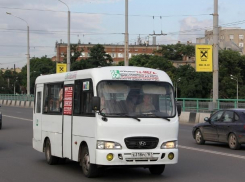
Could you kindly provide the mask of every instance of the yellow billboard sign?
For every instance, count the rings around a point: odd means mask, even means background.
[[[67,64],[62,64],[64,63],[60,64],[62,63],[57,63],[56,66],[56,73],[62,73],[66,72],[67,68]]]
[[[212,45],[196,45],[196,72],[213,72],[213,49]]]

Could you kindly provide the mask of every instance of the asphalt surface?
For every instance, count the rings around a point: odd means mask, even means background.
[[[180,125],[179,138],[179,160],[178,164],[172,165],[167,165],[163,174],[159,176],[150,175],[148,169],[138,168],[129,168],[131,169],[120,168],[110,169],[106,170],[103,176],[99,178],[91,179],[85,178],[78,163],[69,161],[65,164],[61,164],[52,166],[48,165],[45,160],[44,153],[38,152],[32,148],[32,109],[13,107],[2,106],[1,110],[3,114],[3,127],[0,131],[0,182],[50,182],[85,181],[83,182],[92,181],[140,181],[150,182],[155,181],[192,182],[197,181],[202,182],[213,181],[228,182],[232,181],[241,182],[245,181],[245,169],[244,165],[245,161],[245,146],[243,145],[240,151],[230,150],[226,144],[208,143],[202,146],[196,145],[191,133],[192,129],[192,125]]]

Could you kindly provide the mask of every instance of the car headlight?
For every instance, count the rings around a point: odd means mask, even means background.
[[[97,141],[97,149],[122,149],[122,147],[119,143],[108,141]]]
[[[178,148],[178,141],[168,141],[170,142],[166,142],[161,145],[161,149],[171,149]]]

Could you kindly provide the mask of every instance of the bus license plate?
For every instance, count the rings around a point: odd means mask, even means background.
[[[134,158],[152,158],[152,153],[150,152],[134,152],[130,155]]]

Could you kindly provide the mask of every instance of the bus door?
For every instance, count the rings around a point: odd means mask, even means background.
[[[35,104],[34,108],[33,127],[34,132],[33,136],[35,140],[41,141],[41,135],[42,131],[41,133],[42,127],[42,103],[43,89],[43,85],[41,86],[37,85],[36,90]]]
[[[72,125],[73,103],[73,99],[74,81],[67,81],[64,83],[63,96],[64,94],[63,105],[63,133],[62,137],[63,147],[63,157],[65,157],[71,159],[72,159]]]

